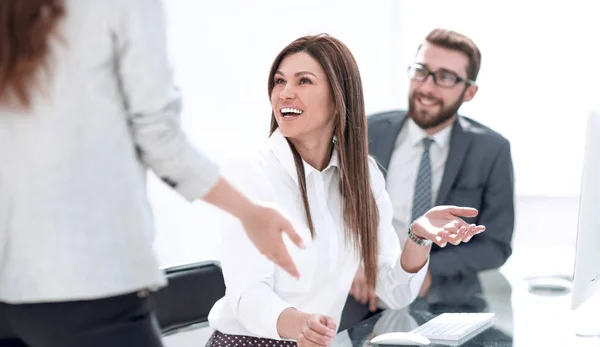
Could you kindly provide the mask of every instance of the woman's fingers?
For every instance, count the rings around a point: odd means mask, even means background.
[[[485,226],[480,225],[476,226],[477,225],[472,224],[467,234],[465,235],[464,242],[469,242],[473,236],[482,232],[486,230]]]
[[[329,344],[331,340],[331,338],[325,335],[320,334],[313,330],[309,329],[304,333],[304,338],[314,344],[320,346],[325,346]]]
[[[454,245],[458,245],[462,242],[469,242],[473,236],[482,232],[485,230],[485,226],[478,225],[472,224],[466,224],[460,227],[459,227],[455,233],[447,233],[446,238],[440,237],[440,241],[438,244],[445,241]]]

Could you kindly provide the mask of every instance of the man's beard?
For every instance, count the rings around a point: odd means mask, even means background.
[[[440,105],[440,109],[435,116],[430,116],[430,112],[423,110],[417,111],[416,102],[417,104],[416,98],[420,96],[425,97],[425,95],[414,92],[409,99],[409,107],[408,114],[418,126],[425,130],[434,128],[446,122],[457,114],[458,110],[462,104],[462,100],[464,95],[464,91],[461,95],[454,103],[446,107],[441,99],[434,99]]]

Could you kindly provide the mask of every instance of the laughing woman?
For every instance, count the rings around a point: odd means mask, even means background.
[[[425,277],[432,240],[440,245],[468,240],[474,234],[483,231],[484,227],[466,224],[459,216],[473,216],[478,213],[475,209],[450,206],[433,208],[413,224],[409,232],[410,240],[402,251],[392,224],[392,208],[385,186],[384,178],[377,165],[368,155],[366,119],[360,73],[350,50],[338,40],[326,35],[301,37],[286,47],[276,58],[270,71],[268,89],[272,105],[271,134],[265,146],[256,152],[236,158],[224,173],[240,190],[253,197],[274,203],[288,215],[305,241],[306,248],[301,250],[289,245],[289,250],[300,271],[300,280],[288,275],[252,247],[239,222],[225,215],[223,223],[223,252],[222,263],[227,290],[226,296],[216,303],[209,316],[210,325],[216,330],[207,346],[294,346],[327,346],[334,335],[355,273],[361,263],[364,267],[368,283],[389,308],[403,308],[414,300]]]

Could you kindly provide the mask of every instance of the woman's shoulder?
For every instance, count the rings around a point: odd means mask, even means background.
[[[242,173],[239,171],[249,170],[254,171],[259,170],[263,170],[266,168],[269,152],[268,148],[263,144],[259,144],[257,145],[245,146],[232,151],[230,155],[226,156],[223,161],[223,165],[224,171],[234,174],[235,173]]]
[[[222,161],[221,172],[226,179],[247,193],[250,191],[259,191],[269,184],[268,175],[268,171],[269,153],[268,149],[263,146],[252,146],[252,147],[237,150]]]

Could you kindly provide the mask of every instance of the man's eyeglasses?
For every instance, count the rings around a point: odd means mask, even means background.
[[[447,88],[454,87],[456,84],[464,82],[467,85],[475,84],[475,82],[471,80],[462,78],[452,72],[443,70],[432,72],[425,67],[419,64],[413,64],[408,67],[408,73],[410,78],[414,80],[422,82],[426,80],[429,75],[431,75],[435,84],[440,87]]]

